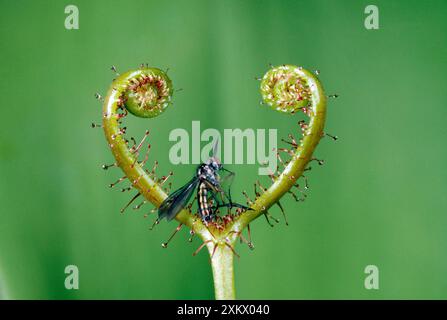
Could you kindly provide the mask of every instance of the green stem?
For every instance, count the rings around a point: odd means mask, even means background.
[[[212,254],[211,262],[214,282],[215,294],[215,300],[235,300],[234,272],[233,267],[233,259],[234,255],[231,249],[227,246],[223,244],[218,244],[213,256],[213,251],[214,245],[211,244],[207,246],[211,256]]]

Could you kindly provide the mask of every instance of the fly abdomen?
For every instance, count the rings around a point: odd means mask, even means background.
[[[198,202],[198,206],[200,215],[202,219],[206,222],[210,221],[212,217],[211,216],[208,200],[208,190],[204,182],[199,184],[198,193],[198,198],[197,196]]]

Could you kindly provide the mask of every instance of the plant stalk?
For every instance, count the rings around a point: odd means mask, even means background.
[[[215,300],[234,300],[235,298],[234,271],[233,266],[233,257],[234,255],[231,249],[227,246],[225,244],[219,243],[211,259],[212,270],[213,274],[215,293]],[[214,243],[208,244],[208,249],[210,253],[210,257],[213,253],[214,247]]]

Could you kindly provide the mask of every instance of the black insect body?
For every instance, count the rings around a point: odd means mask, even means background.
[[[234,173],[224,168],[217,158],[213,157],[206,162],[200,165],[197,169],[195,176],[185,185],[171,194],[160,206],[158,210],[158,221],[165,218],[169,221],[173,219],[188,203],[197,188],[197,195],[198,211],[202,221],[206,224],[215,219],[218,209],[222,207],[226,207],[230,209],[235,207],[248,210],[249,208],[231,201],[230,187],[228,193],[223,190],[222,185],[222,180],[218,172],[226,172],[228,175],[223,179],[233,179]]]

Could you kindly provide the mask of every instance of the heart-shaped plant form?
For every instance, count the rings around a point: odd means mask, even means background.
[[[210,254],[217,299],[234,299],[233,258],[235,254],[234,245],[239,238],[253,248],[250,238],[246,240],[241,233],[254,219],[264,214],[270,224],[268,209],[277,204],[284,215],[284,209],[279,200],[289,192],[297,201],[303,198],[297,197],[295,192],[301,192],[297,180],[302,177],[310,161],[315,160],[312,155],[321,138],[325,136],[324,130],[327,98],[316,75],[301,67],[290,65],[284,65],[270,69],[261,80],[261,92],[263,103],[278,111],[293,114],[302,112],[309,117],[309,122],[299,121],[297,127],[303,136],[297,140],[291,133],[288,140],[283,140],[289,147],[277,149],[277,156],[282,168],[270,174],[271,184],[267,189],[258,180],[254,185],[254,195],[251,200],[248,194],[244,192],[251,210],[239,211],[220,218],[216,222],[205,225],[198,216],[191,211],[191,206],[185,208],[175,217],[179,224],[176,231],[183,225],[189,227],[192,234],[196,234],[204,241],[199,250],[206,245]],[[126,128],[122,124],[123,119],[130,113],[139,117],[151,118],[160,115],[170,104],[173,92],[172,83],[166,73],[159,69],[142,65],[139,69],[130,71],[117,76],[104,99],[97,95],[103,102],[103,117],[102,126],[109,146],[116,160],[113,165],[103,165],[104,170],[112,166],[120,167],[125,175],[109,187],[113,187],[118,183],[127,179],[131,182],[131,186],[121,190],[127,191],[133,188],[138,191],[122,211],[140,196],[158,208],[167,196],[167,189],[163,186],[172,174],[158,178],[155,172],[157,161],[151,171],[144,168],[148,158],[148,153],[151,146],[143,147],[149,130],[139,144],[132,138],[126,140]],[[146,154],[142,160],[140,154]]]

